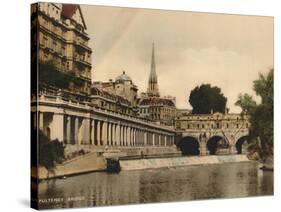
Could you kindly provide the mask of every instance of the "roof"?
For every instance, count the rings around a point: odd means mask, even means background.
[[[168,106],[175,107],[175,105],[173,101],[169,99],[155,97],[151,97],[149,98],[145,98],[140,100],[139,105],[142,106]]]
[[[92,87],[91,90],[91,94],[93,95],[100,96],[113,101],[128,105],[130,105],[130,104],[129,100],[128,100],[121,96],[113,94],[109,92],[102,89],[96,87]]]
[[[132,81],[132,79],[127,75],[126,74],[124,70],[123,73],[121,75],[117,76],[115,80],[116,82],[120,82],[121,80],[121,82],[126,81]]]
[[[75,13],[77,9],[79,10],[83,24],[85,29],[86,29],[86,25],[85,22],[80,6],[75,4],[62,4],[62,10],[61,15],[65,17],[66,18],[71,19]]]

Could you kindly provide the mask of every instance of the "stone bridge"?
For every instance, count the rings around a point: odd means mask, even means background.
[[[177,133],[176,140],[178,146],[187,154],[195,155],[198,154],[204,155],[205,154],[239,154],[247,152],[247,141],[249,133],[249,124],[248,117],[244,114],[230,114],[214,113],[216,114],[198,115],[190,115],[185,117],[181,117],[176,120]]]

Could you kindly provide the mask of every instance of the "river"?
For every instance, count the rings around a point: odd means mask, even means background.
[[[219,198],[229,198],[268,195],[273,195],[273,172],[264,172],[258,169],[258,164],[254,162],[244,162],[242,163],[234,163],[211,165],[180,167],[176,168],[135,171],[122,171],[118,174],[110,174],[103,172],[96,172],[69,177],[65,179],[54,179],[40,182],[39,187],[40,208],[46,208],[85,207],[111,205],[159,202],[180,201]]]

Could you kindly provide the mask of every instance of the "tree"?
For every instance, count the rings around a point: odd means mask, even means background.
[[[40,61],[38,70],[39,74],[39,85],[47,84],[48,85],[56,87],[62,89],[69,89],[71,83],[72,83],[81,88],[84,84],[83,80],[78,77],[73,71],[63,72],[64,71],[59,71],[57,67],[55,62],[52,60],[44,62]]]
[[[274,80],[273,69],[271,69],[267,75],[260,74],[258,79],[253,82],[253,88],[257,96],[261,96],[261,103],[257,104],[253,99],[253,97],[248,94],[240,94],[236,103],[236,105],[241,107],[243,111],[250,115],[250,121],[251,125],[250,134],[251,140],[254,141],[260,138],[262,148],[264,152],[269,151],[273,154],[271,150],[273,146],[273,118],[274,114],[273,107],[273,84]]]
[[[38,139],[38,152],[39,164],[43,166],[48,170],[52,170],[56,165],[56,163],[61,163],[65,158],[64,151],[64,147],[62,142],[58,141],[58,139],[52,140],[50,140],[40,129]]]
[[[192,113],[195,114],[209,114],[213,109],[213,112],[220,112],[224,113],[225,111],[227,99],[221,92],[220,88],[215,86],[213,87],[209,84],[202,84],[200,87],[198,86],[193,89],[190,94],[189,98],[189,102],[193,108]]]

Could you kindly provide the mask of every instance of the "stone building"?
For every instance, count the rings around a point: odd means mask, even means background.
[[[184,129],[191,130],[199,130],[220,129],[232,129],[247,128],[249,127],[249,123],[248,116],[244,114],[240,114],[228,113],[225,114],[217,112],[216,113],[210,114],[189,114],[178,116],[175,120],[175,129],[178,130],[186,130]]]
[[[178,117],[182,117],[188,115],[192,113],[192,110],[190,109],[181,109],[177,108],[176,110],[176,114],[175,117],[177,118]]]
[[[103,89],[107,91],[116,95],[121,96],[129,101],[133,107],[136,107],[137,105],[137,95],[138,90],[137,86],[133,83],[132,79],[123,71],[124,72],[120,75],[116,77],[115,81],[111,80],[108,81],[110,82],[102,82],[101,84]]]
[[[142,93],[139,99],[138,100],[138,112],[139,116],[147,119],[152,120],[161,124],[169,125],[173,125],[174,123],[175,114],[176,110],[175,101],[175,97],[168,96],[164,97],[160,97],[160,95],[157,76],[156,71],[155,57],[154,48],[154,43],[152,47],[151,68],[148,83],[147,93]]]
[[[80,83],[78,84],[74,82],[70,85],[70,90],[89,94],[91,85],[91,57],[92,51],[88,44],[89,38],[88,34],[86,32],[87,27],[86,26],[81,9],[79,5],[72,5],[52,3],[38,3],[37,14],[38,21],[37,28],[37,37],[39,42],[38,53],[39,63],[44,63],[51,62],[55,65],[57,70],[66,74],[74,75]]]
[[[115,93],[108,90],[103,87],[105,83],[99,82],[101,83],[95,82],[97,83],[94,83],[91,89],[91,102],[93,106],[97,108],[101,108],[106,110],[116,112],[121,114],[125,114],[131,116],[136,116],[136,113],[134,112],[132,102],[120,95],[115,94]]]
[[[115,82],[103,83],[95,83],[91,87],[91,55],[92,51],[88,46],[88,42],[89,38],[86,32],[86,25],[79,5],[71,5],[47,3],[40,3],[32,5],[32,39],[32,46],[36,51],[38,40],[39,40],[38,52],[33,51],[32,76],[37,73],[37,62],[42,63],[50,61],[54,61],[56,66],[57,72],[66,74],[74,73],[77,80],[82,80],[83,86],[80,88],[71,87],[66,89],[48,84],[44,84],[39,80],[40,85],[37,91],[37,78],[33,79],[32,89],[31,110],[31,117],[32,129],[33,134],[38,130],[42,131],[51,141],[57,139],[65,144],[66,151],[75,151],[86,148],[92,151],[105,152],[109,149],[123,149],[127,153],[128,146],[132,148],[132,152],[136,152],[140,155],[145,147],[149,153],[151,149],[153,154],[159,154],[165,152],[169,153],[176,150],[174,143],[174,138],[175,132],[173,128],[167,126],[159,125],[154,122],[147,120],[135,115],[133,109],[135,103],[136,105],[137,88],[129,77],[124,73],[116,78]],[[37,137],[33,136],[32,142],[37,142]]]

